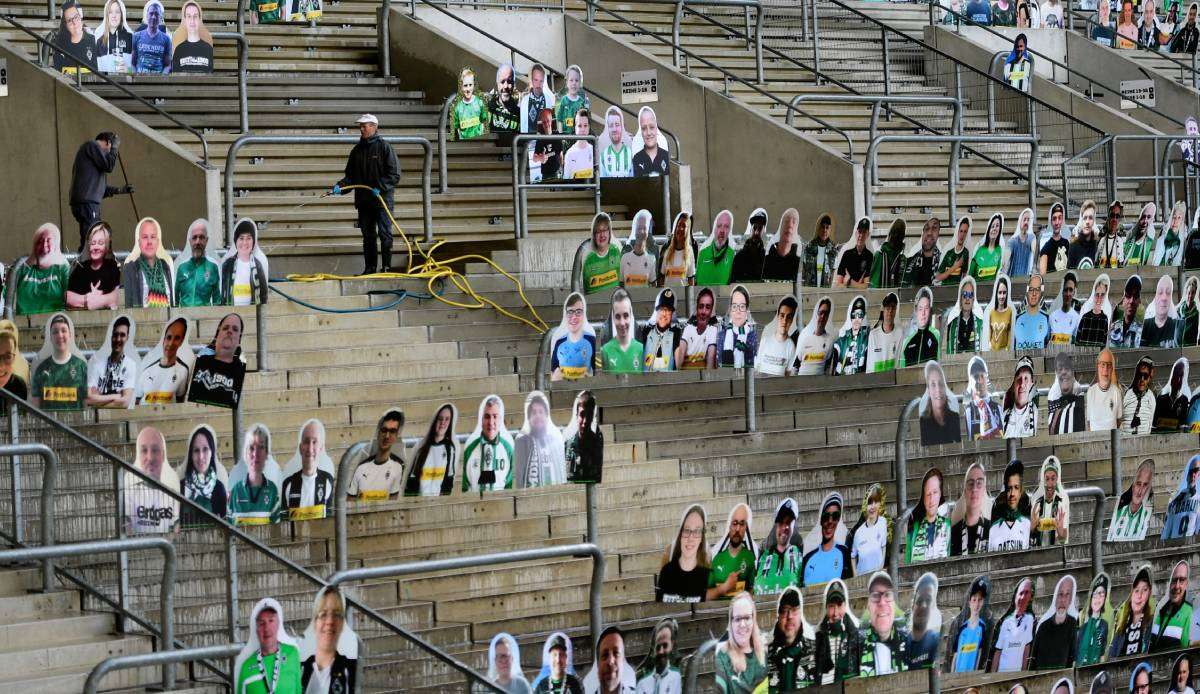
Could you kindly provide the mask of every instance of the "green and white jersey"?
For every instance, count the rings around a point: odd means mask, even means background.
[[[641,373],[643,369],[642,358],[644,350],[644,345],[636,340],[631,340],[628,348],[622,350],[617,340],[613,338],[603,345],[601,349],[601,363],[600,368],[604,371],[611,373]]]
[[[1175,606],[1166,601],[1159,607],[1152,624],[1151,631],[1150,652],[1158,652],[1183,647],[1187,647],[1200,638],[1200,629],[1196,623],[1196,615],[1193,606],[1185,598],[1181,605]]]
[[[600,161],[600,177],[632,177],[633,173],[631,148],[626,144],[622,144],[619,149],[611,145],[604,148]]]
[[[1124,248],[1125,265],[1145,265],[1149,264],[1152,254],[1154,246],[1154,238],[1148,234],[1140,240],[1133,238],[1132,233],[1126,241]]]
[[[83,410],[87,392],[87,365],[81,358],[71,355],[65,363],[59,364],[51,357],[39,363],[33,373],[30,392],[31,396],[40,398],[42,409],[52,411]]]
[[[735,253],[732,248],[728,245],[718,253],[715,242],[700,249],[698,256],[696,271],[696,284],[705,286],[722,285],[729,284],[733,260]]]
[[[783,554],[778,553],[774,547],[763,552],[759,559],[754,580],[754,595],[767,595],[781,593],[786,587],[797,585],[802,561],[800,548],[789,544]]]
[[[513,488],[513,441],[502,434],[494,441],[490,442],[481,436],[468,440],[464,450],[463,461],[462,490],[466,492],[503,490]]]
[[[589,107],[589,99],[582,93],[576,97],[572,97],[564,91],[559,94],[554,106],[555,120],[559,125],[559,132],[567,134],[574,134],[575,116],[581,108]]]
[[[1132,513],[1128,505],[1117,507],[1110,525],[1107,540],[1111,542],[1116,541],[1139,541],[1145,538],[1152,512],[1148,504],[1143,504],[1140,510]]]
[[[486,132],[485,125],[487,118],[486,107],[481,97],[474,97],[470,102],[459,97],[455,99],[451,115],[451,135],[458,140],[466,140],[480,137]]]
[[[749,547],[743,544],[736,554],[732,554],[728,547],[714,555],[709,576],[709,587],[715,587],[723,583],[733,573],[739,574],[739,578],[733,590],[725,597],[731,597],[742,591],[746,590],[747,584],[752,581],[756,569],[755,558]]]
[[[16,303],[15,312],[19,315],[54,312],[65,309],[65,293],[68,287],[69,267],[65,262],[45,268],[39,267],[32,267],[26,264],[19,265],[16,272]]]
[[[180,264],[176,273],[175,294],[180,307],[213,306],[222,304],[219,269],[215,263],[205,258],[198,261],[193,258]]]
[[[259,23],[272,23],[279,22],[281,18],[281,8],[279,0],[251,0],[251,10],[257,14]]]
[[[282,520],[282,509],[277,485],[269,479],[264,478],[264,484],[258,487],[250,487],[247,478],[234,485],[230,496],[229,511],[231,517],[236,525],[268,525]]]
[[[277,652],[263,657],[256,652],[242,662],[237,674],[236,694],[302,694],[302,665],[298,647],[285,643],[280,643]]]
[[[586,294],[590,294],[600,291],[617,287],[620,282],[621,250],[616,244],[610,244],[605,255],[600,256],[593,250],[589,250],[583,262],[582,275]]]

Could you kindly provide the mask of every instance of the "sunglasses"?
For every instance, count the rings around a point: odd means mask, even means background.
[[[836,511],[834,512],[828,512],[822,513],[820,519],[822,523],[833,521],[839,521],[841,517],[840,511]]]

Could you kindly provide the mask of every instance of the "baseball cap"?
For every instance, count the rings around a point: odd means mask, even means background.
[[[557,648],[562,649],[565,651],[568,650],[567,642],[563,635],[559,634],[555,634],[551,639],[548,645],[547,652]]]
[[[363,114],[357,119],[356,124],[371,123],[377,125],[379,124],[379,120],[375,115],[369,114]]]
[[[660,308],[668,308],[674,311],[675,309],[675,298],[673,292],[669,289],[664,289],[659,295],[656,304],[656,310]]]
[[[828,585],[825,595],[825,600],[826,604],[833,603],[845,603],[846,599],[845,588],[841,581],[835,580]]]
[[[776,523],[785,522],[790,522],[797,518],[797,514],[794,503],[791,499],[787,499],[782,502],[777,511],[774,522]]]
[[[885,572],[880,571],[873,574],[868,585],[868,592],[871,592],[875,589],[876,585],[884,584],[890,589],[894,589],[894,585],[890,576]]]

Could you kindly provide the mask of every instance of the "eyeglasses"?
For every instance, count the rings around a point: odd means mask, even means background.
[[[980,488],[985,486],[985,480],[981,479],[968,479],[966,482],[966,486],[969,488]]]
[[[580,317],[584,315],[584,310],[580,308],[570,308],[566,310],[566,314],[570,317]]]
[[[860,310],[852,311],[851,316],[852,319],[860,319],[865,316],[865,312]]]
[[[735,624],[746,624],[753,623],[754,619],[752,615],[743,615],[739,616],[734,616],[731,621]]]
[[[975,294],[972,292],[965,291],[961,293],[961,297],[967,299],[973,299]]]
[[[75,14],[64,18],[65,24],[73,24],[81,22],[81,15]]]
[[[879,591],[874,591],[869,594],[869,602],[878,604],[876,603],[884,602],[891,603],[893,600],[893,592],[890,590],[881,590]]]
[[[392,436],[396,436],[399,432],[399,428],[394,428],[384,427],[379,430],[381,434]]]
[[[828,512],[822,513],[820,519],[821,523],[833,521],[839,521],[841,516],[840,510],[835,512]]]
[[[694,529],[688,528],[684,528],[681,532],[681,536],[685,537],[694,538],[701,537],[703,534],[703,529],[701,528]]]
[[[730,303],[731,310],[738,311],[744,311],[748,309],[748,304],[744,303]]]

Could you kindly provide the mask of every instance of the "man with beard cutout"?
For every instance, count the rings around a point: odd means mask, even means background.
[[[1034,639],[1032,643],[1029,666],[1033,670],[1046,670],[1066,668],[1075,666],[1079,616],[1075,602],[1076,582],[1072,575],[1068,574],[1058,580],[1048,609],[1041,617],[1035,628]]]
[[[813,586],[838,578],[845,579],[852,578],[855,574],[851,553],[847,546],[838,542],[837,537],[838,529],[841,523],[842,499],[840,494],[833,492],[826,496],[821,508],[818,523],[820,527],[820,544],[802,557],[799,576],[801,586]]]
[[[1188,647],[1200,638],[1200,615],[1195,612],[1193,605],[1187,598],[1190,579],[1190,568],[1186,560],[1180,560],[1175,564],[1170,575],[1166,598],[1156,612],[1151,628],[1151,639],[1149,651],[1152,653]]]
[[[936,576],[930,572],[920,575],[915,585],[910,614],[911,628],[908,645],[908,669],[928,669],[934,667],[937,659],[940,639],[941,616],[936,603],[938,584]]]
[[[730,274],[730,283],[749,282],[760,282],[763,277],[763,266],[765,261],[766,249],[763,237],[768,220],[767,212],[762,208],[757,208],[752,212],[748,221],[746,230],[742,238],[742,248],[735,253]]]
[[[1148,265],[1152,255],[1155,240],[1152,234],[1156,205],[1148,202],[1142,209],[1138,220],[1131,231],[1127,236],[1123,251],[1126,266]]]
[[[804,619],[802,593],[794,586],[788,586],[780,596],[777,603],[777,616],[767,654],[769,687],[771,692],[786,692],[805,687],[812,683],[815,664],[815,645],[810,627]]]
[[[937,241],[940,229],[940,220],[936,217],[932,217],[923,224],[919,248],[915,253],[905,259],[901,287],[922,287],[932,285],[938,267],[940,262],[941,252],[937,245]]]
[[[639,668],[636,694],[682,694],[682,679],[675,653],[675,645],[677,641],[679,628],[676,620],[667,616],[658,622],[653,632],[652,650],[647,655]]]
[[[1142,326],[1140,346],[1147,348],[1173,348],[1177,346],[1177,320],[1173,315],[1175,307],[1173,303],[1173,290],[1174,282],[1170,275],[1162,275],[1157,283],[1154,300],[1151,306],[1152,311],[1146,316]]]
[[[835,579],[826,586],[824,597],[824,616],[817,628],[815,661],[814,684],[830,684],[858,676],[862,645],[862,636],[857,621],[848,609],[846,585],[839,579]]]
[[[1123,411],[1125,418],[1122,430],[1125,434],[1142,436],[1150,433],[1157,401],[1151,389],[1151,382],[1154,376],[1154,361],[1148,356],[1143,356],[1136,365],[1133,381],[1125,393],[1123,400]]]
[[[726,533],[712,553],[712,564],[709,576],[709,588],[718,590],[718,597],[728,597],[744,591],[752,592],[755,569],[758,557],[758,549],[753,542],[751,525],[752,515],[749,506],[744,503],[738,503],[732,510],[728,519]]]
[[[788,586],[797,585],[800,574],[801,554],[800,548],[793,544],[791,540],[797,515],[795,502],[788,497],[780,503],[775,514],[773,529],[766,544],[760,554],[753,583],[754,595],[767,595],[780,592]]]
[[[514,91],[516,79],[514,66],[504,63],[496,71],[496,87],[485,95],[486,114],[489,120],[488,129],[492,132],[498,134],[498,146],[502,148],[510,147],[514,134],[519,129],[520,107]]]
[[[1068,256],[1069,240],[1062,235],[1065,218],[1064,205],[1060,202],[1054,202],[1049,211],[1050,230],[1050,237],[1043,242],[1039,251],[1038,266],[1040,274],[1044,275],[1066,269]]]
[[[1065,353],[1060,353],[1055,356],[1055,367],[1056,379],[1048,395],[1049,430],[1051,434],[1062,434],[1073,433],[1087,430],[1085,414],[1086,410],[1085,395],[1088,389],[1076,381],[1071,357]]]

